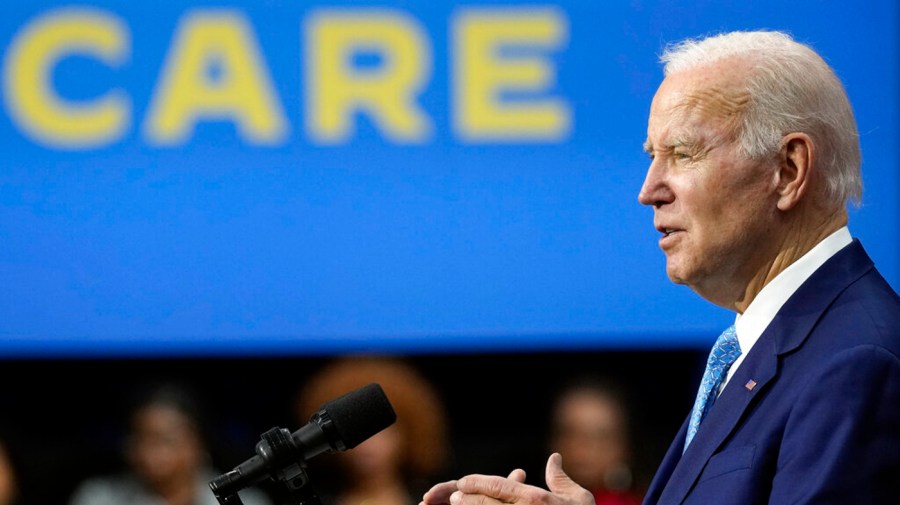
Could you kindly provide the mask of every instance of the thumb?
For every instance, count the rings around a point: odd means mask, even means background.
[[[545,478],[549,490],[555,494],[570,496],[584,492],[584,489],[576,483],[563,471],[562,464],[562,457],[558,452],[554,452],[548,459],[546,467]]]

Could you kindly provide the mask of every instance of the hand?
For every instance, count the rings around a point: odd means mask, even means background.
[[[553,453],[548,459],[546,467],[546,481],[550,491],[534,486],[525,484],[525,472],[520,469],[513,470],[507,478],[476,474],[468,475],[457,480],[439,483],[426,492],[420,505],[482,505],[505,504],[540,505],[594,505],[594,499],[591,493],[571,480],[563,471],[561,454]]]

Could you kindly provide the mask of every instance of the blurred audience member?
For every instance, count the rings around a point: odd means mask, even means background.
[[[328,505],[416,505],[431,480],[445,470],[449,446],[443,403],[434,387],[414,366],[400,358],[367,356],[341,357],[327,364],[300,389],[296,404],[299,420],[302,426],[324,404],[346,393],[374,382],[382,387],[397,415],[395,423],[351,449],[321,456],[311,461],[311,480]],[[317,468],[325,471],[312,477]]]
[[[121,473],[90,478],[80,484],[71,497],[70,505],[219,505],[209,486],[209,481],[218,475],[210,456],[211,443],[207,436],[207,421],[196,397],[184,386],[173,384],[156,385],[139,398],[130,411],[127,440],[124,446],[124,457],[127,467]],[[271,501],[261,490],[250,488],[240,492],[240,496],[245,505],[269,505]]]
[[[549,444],[551,452],[558,452],[562,455],[563,469],[575,482],[593,493],[597,505],[639,505],[643,499],[641,493],[635,489],[632,471],[633,465],[629,412],[623,391],[614,384],[594,377],[581,377],[567,384],[557,395],[551,411]]]
[[[9,443],[5,437],[7,433],[3,433],[4,438],[0,440],[0,505],[14,505],[19,503],[19,495],[18,476],[11,452],[9,448]]]

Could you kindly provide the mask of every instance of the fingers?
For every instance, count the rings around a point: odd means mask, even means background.
[[[546,468],[546,480],[549,490],[525,484],[526,472],[521,469],[515,469],[506,477],[477,474],[471,474],[454,481],[449,481],[435,485],[426,493],[419,505],[480,505],[503,504],[536,504],[563,503],[571,505],[594,505],[594,499],[591,493],[571,480],[562,468],[562,456],[558,453],[553,453],[548,458]]]
[[[520,499],[524,491],[532,486],[525,486],[526,472],[522,469],[515,469],[506,477],[472,474],[459,479],[436,484],[424,494],[422,500],[418,505],[455,505],[473,503],[477,504],[498,503],[512,503]]]
[[[477,495],[483,498],[477,503],[494,503],[489,500],[483,500],[484,497],[491,498],[503,503],[512,503],[521,497],[522,491],[525,486],[523,483],[525,474],[524,471],[517,469],[512,472],[509,478],[476,474],[465,476],[457,481],[457,487],[460,495]]]
[[[442,483],[436,484],[425,493],[422,500],[419,505],[450,505],[450,495],[457,490],[457,480],[452,480]]]
[[[447,505],[463,503],[472,503],[471,499],[478,499],[477,503],[491,503],[490,499],[498,500],[502,502],[508,502],[517,497],[515,486],[522,486],[525,479],[525,472],[521,469],[515,469],[510,473],[508,478],[476,474],[469,475],[459,479],[436,484],[425,493],[419,505]]]
[[[526,472],[521,469],[515,469],[509,474],[508,479],[513,480],[517,482],[524,483],[526,479]]]

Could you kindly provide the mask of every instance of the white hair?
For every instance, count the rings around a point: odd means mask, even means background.
[[[703,39],[689,39],[667,46],[660,57],[666,75],[709,64],[727,58],[748,58],[754,64],[746,82],[750,103],[743,116],[739,133],[739,139],[743,153],[755,160],[777,153],[784,135],[791,132],[804,132],[812,138],[822,161],[820,165],[826,199],[836,205],[845,206],[849,200],[859,205],[862,197],[861,158],[858,132],[852,108],[843,85],[831,67],[811,48],[794,40],[789,34],[776,31],[738,31],[711,36]]]

